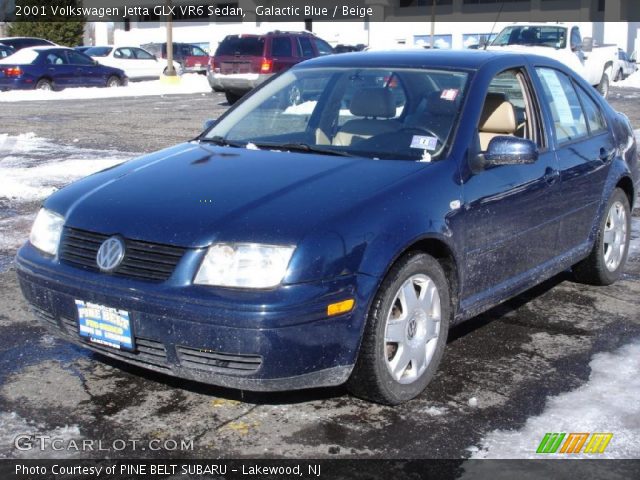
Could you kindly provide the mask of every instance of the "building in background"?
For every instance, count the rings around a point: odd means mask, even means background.
[[[363,44],[378,48],[400,44],[409,45],[430,45],[432,25],[427,19],[435,18],[433,40],[437,48],[468,48],[488,39],[514,20],[538,21],[552,17],[579,22],[583,36],[592,37],[597,44],[615,44],[628,53],[638,50],[638,30],[640,22],[611,22],[631,13],[632,9],[637,7],[637,0],[511,0],[363,0],[362,4],[376,7],[376,12],[382,12],[378,18],[344,22],[339,21],[329,22],[317,21],[310,18],[295,22],[263,22],[256,15],[256,0],[239,0],[216,3],[219,7],[241,8],[246,17],[221,21],[215,18],[187,18],[174,20],[173,41],[197,44],[212,53],[223,38],[230,34],[266,32],[274,30],[310,30],[332,44]],[[167,37],[163,19],[156,17],[140,17],[132,16],[121,22],[98,22],[88,28],[87,44],[139,44],[164,41]],[[129,6],[151,6],[150,0],[129,0]],[[189,0],[172,0],[175,5],[194,3]],[[292,4],[273,0],[268,5]],[[101,4],[107,7],[111,0],[103,0]],[[474,22],[461,22],[472,17]]]

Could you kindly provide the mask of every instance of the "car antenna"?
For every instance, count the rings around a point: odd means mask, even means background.
[[[487,50],[488,45],[491,40],[492,37],[496,26],[500,18],[502,11],[504,7],[504,0],[502,0],[500,6],[500,7],[493,25],[490,33],[489,37],[485,43],[484,48],[483,50]]]

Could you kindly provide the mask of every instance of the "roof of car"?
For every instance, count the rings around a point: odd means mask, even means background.
[[[470,70],[477,70],[487,63],[507,58],[526,57],[540,62],[553,63],[553,60],[543,57],[515,52],[505,52],[478,50],[450,50],[425,49],[421,50],[401,50],[357,52],[347,53],[317,57],[299,64],[301,68],[321,66],[326,67],[400,67],[440,67]]]

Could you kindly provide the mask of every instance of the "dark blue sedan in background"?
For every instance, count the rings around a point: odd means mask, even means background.
[[[20,50],[12,55],[0,60],[0,90],[29,89],[54,90],[72,87],[115,87],[123,85],[127,82],[127,77],[122,70],[102,65],[82,53],[69,48],[55,46],[51,47],[44,46],[25,48]]]
[[[67,339],[108,356],[171,375],[240,389],[281,390],[343,384],[360,397],[395,405],[419,395],[433,377],[444,352],[448,329],[569,268],[583,282],[606,286],[620,278],[629,249],[631,212],[639,182],[636,141],[627,117],[615,112],[581,77],[551,59],[510,53],[426,51],[422,52],[350,53],[309,60],[279,75],[243,99],[193,140],[131,161],[76,182],[49,197],[36,217],[29,241],[18,251],[17,264],[22,291],[39,319]]]

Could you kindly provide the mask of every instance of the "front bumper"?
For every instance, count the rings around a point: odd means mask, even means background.
[[[376,279],[363,275],[354,275],[317,283],[285,286],[268,292],[242,291],[229,289],[210,297],[202,287],[153,284],[86,271],[44,258],[28,243],[18,252],[17,263],[20,286],[36,317],[63,338],[102,354],[142,367],[174,376],[226,387],[259,391],[290,390],[343,384],[347,380],[356,360],[368,305],[377,285]],[[130,352],[89,343],[78,335],[75,298],[129,311],[137,350]],[[348,298],[356,298],[356,306],[350,313],[333,317],[326,317],[326,305]]]
[[[259,85],[271,77],[271,74],[226,74],[216,73],[209,70],[207,72],[207,78],[212,89],[220,91],[230,91],[236,93],[246,93]]]

